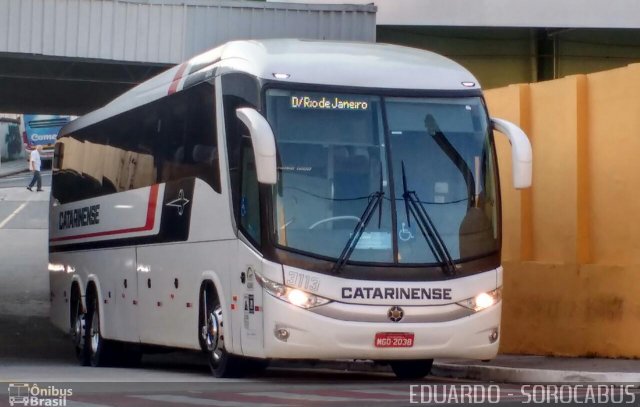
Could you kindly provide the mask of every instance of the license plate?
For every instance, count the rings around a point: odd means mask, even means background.
[[[412,347],[414,342],[414,333],[383,332],[376,333],[374,343],[375,347],[388,348],[393,348]]]

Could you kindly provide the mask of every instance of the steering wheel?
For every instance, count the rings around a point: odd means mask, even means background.
[[[318,221],[311,225],[308,229],[310,230],[324,223],[329,222],[341,220],[352,220],[356,222],[360,222],[360,218],[356,216],[344,215],[346,216],[335,216],[326,218]]]

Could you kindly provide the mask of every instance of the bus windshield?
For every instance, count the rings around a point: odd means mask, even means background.
[[[419,264],[440,264],[444,260],[433,247],[444,246],[449,261],[457,262],[494,253],[498,247],[495,157],[485,109],[480,97],[439,98],[419,97],[392,97],[362,94],[311,92],[270,89],[267,93],[267,116],[275,134],[279,160],[278,181],[273,190],[273,221],[276,243],[279,247],[338,260],[371,200],[382,197],[349,258],[350,262]],[[435,233],[427,233],[421,225],[427,214]]]

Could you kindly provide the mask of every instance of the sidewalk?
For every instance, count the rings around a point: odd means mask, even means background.
[[[486,362],[466,360],[436,360],[433,367],[432,372],[435,376],[470,379],[474,380],[516,383],[559,383],[563,382],[632,383],[640,387],[640,360],[592,358],[572,358],[537,356],[500,355],[491,362]]]
[[[593,358],[571,358],[536,356],[500,355],[491,362],[483,362],[475,360],[438,359],[434,363],[431,374],[438,377],[475,380],[480,382],[519,383],[626,383],[632,384],[636,387],[640,387],[640,360],[632,360]],[[270,366],[285,368],[315,368],[359,372],[393,373],[388,365],[375,364],[370,361],[327,361],[309,362],[273,361]]]
[[[12,175],[23,172],[28,170],[28,162],[24,159],[16,159],[18,160],[6,161],[2,161],[0,164],[0,177],[3,177]]]

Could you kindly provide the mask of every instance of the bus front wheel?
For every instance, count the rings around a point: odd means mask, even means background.
[[[429,375],[433,364],[433,359],[427,359],[423,360],[399,360],[390,362],[391,367],[397,378],[402,379],[419,379]]]
[[[202,349],[207,355],[208,363],[214,376],[220,378],[240,377],[244,375],[244,367],[243,358],[231,354],[226,350],[224,342],[224,333],[225,331],[222,307],[218,298],[213,288],[210,285],[203,287],[201,294],[200,331],[200,340]]]

